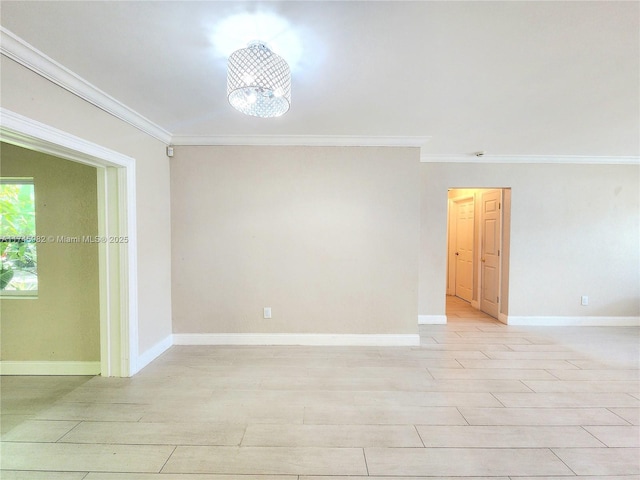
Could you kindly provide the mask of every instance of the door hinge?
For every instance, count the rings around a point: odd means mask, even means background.
[[[501,202],[499,202],[499,209],[501,209]]]
[[[498,256],[500,256],[500,250],[498,250]]]
[[[499,303],[499,297],[497,297],[496,303]]]

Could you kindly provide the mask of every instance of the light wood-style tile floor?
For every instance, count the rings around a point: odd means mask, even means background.
[[[421,347],[173,347],[132,379],[73,377],[2,377],[2,436],[0,467],[2,480],[249,480],[363,480],[370,477],[385,480],[449,479],[458,478],[517,480],[583,478],[593,480],[640,479],[640,437],[639,328],[629,327],[508,327],[454,299],[448,299],[448,325],[421,326]]]
[[[501,324],[497,320],[481,311],[471,307],[470,303],[455,296],[446,296],[446,314],[448,322],[462,322],[473,321],[477,324],[482,323]]]

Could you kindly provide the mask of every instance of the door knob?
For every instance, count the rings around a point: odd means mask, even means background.
[[[459,252],[455,252],[455,255],[458,256],[459,254]]]
[[[485,258],[481,258],[481,262],[485,262]]]

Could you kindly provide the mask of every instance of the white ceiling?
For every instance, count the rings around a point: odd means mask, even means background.
[[[539,2],[367,1],[228,2],[190,1],[1,1],[1,26],[175,136],[276,135],[386,137],[430,137],[425,153],[463,155],[482,150],[499,155],[566,155],[637,156],[640,152],[640,2],[577,1]],[[278,35],[263,39],[286,58],[297,37],[302,56],[293,66],[292,110],[279,119],[259,119],[238,114],[226,101],[226,54],[214,40],[228,18],[244,13],[277,15],[285,26]],[[240,31],[227,44],[241,49],[249,39]]]

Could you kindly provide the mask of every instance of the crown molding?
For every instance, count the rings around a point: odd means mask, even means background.
[[[477,156],[473,154],[466,155],[436,154],[426,154],[422,153],[419,160],[423,163],[470,163],[479,164],[498,163],[521,164],[592,164],[625,165],[636,165],[640,164],[640,156],[598,156],[576,155],[489,155]]]
[[[346,146],[353,147],[357,146],[372,147],[421,147],[428,142],[430,137],[404,136],[342,136],[320,135],[255,135],[251,136],[239,135],[213,136],[201,136],[173,135],[173,145],[182,146]]]
[[[0,53],[22,65],[37,74],[47,79],[110,114],[124,121],[166,144],[171,143],[171,134],[164,129],[112,97],[64,66],[52,59],[5,28],[0,26]]]

